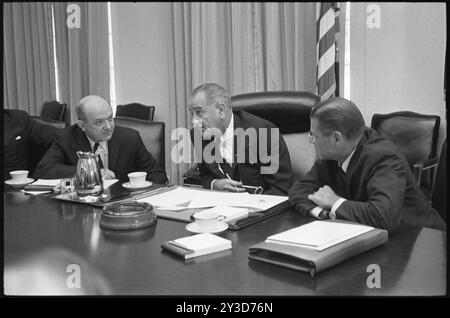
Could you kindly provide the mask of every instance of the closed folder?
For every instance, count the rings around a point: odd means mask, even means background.
[[[343,261],[388,242],[388,232],[385,230],[374,228],[373,229],[320,251],[305,247],[267,242],[262,242],[250,247],[248,256],[250,259],[264,262],[300,271],[307,272],[313,277],[317,273],[329,268]]]

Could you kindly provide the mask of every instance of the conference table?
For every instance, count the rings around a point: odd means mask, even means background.
[[[190,260],[186,260],[161,249],[161,243],[189,235],[184,222],[158,218],[156,225],[137,230],[127,231],[105,230],[99,226],[101,209],[93,206],[60,201],[46,197],[28,195],[16,190],[5,190],[4,195],[4,273],[28,267],[33,273],[33,263],[37,272],[63,277],[67,288],[76,271],[81,275],[81,288],[86,294],[184,296],[190,295],[207,296],[340,296],[344,295],[363,296],[424,295],[438,296],[446,294],[446,232],[425,228],[402,226],[396,234],[391,236],[386,244],[349,259],[311,277],[305,273],[248,259],[248,247],[264,240],[268,236],[310,222],[311,218],[302,218],[292,209],[237,231],[230,230],[217,234],[232,241],[232,249]],[[371,284],[374,266],[379,269],[379,286]],[[29,287],[18,285],[25,291]]]

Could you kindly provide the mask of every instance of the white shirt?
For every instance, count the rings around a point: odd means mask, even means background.
[[[227,163],[232,164],[233,160],[234,138],[234,115],[232,114],[230,122],[224,133],[220,138],[219,140],[219,144],[221,156],[225,159]]]
[[[95,153],[100,155],[103,163],[103,167],[106,169],[108,169],[108,146],[107,141],[101,141]],[[94,148],[95,142],[93,141],[86,135],[89,141],[91,147],[91,151]]]
[[[332,219],[336,219],[336,211],[345,200],[347,199],[339,197],[333,205],[330,211],[329,217]],[[341,166],[341,168],[344,172],[345,173],[347,172],[348,166],[354,153],[356,149],[356,146],[355,148],[351,153],[344,161]],[[316,207],[310,210],[310,215],[314,217],[319,218],[319,214],[323,211],[323,209],[317,206]]]

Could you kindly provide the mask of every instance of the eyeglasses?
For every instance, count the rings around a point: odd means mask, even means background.
[[[95,120],[93,123],[94,125],[100,127],[106,124],[107,121],[110,124],[112,124],[114,120],[114,118],[113,117],[109,117],[111,118],[101,119]]]
[[[310,143],[315,143],[316,141],[316,139],[323,137],[327,137],[330,135],[316,136],[312,135],[312,133],[310,132],[308,132],[308,135]]]
[[[261,194],[264,190],[262,186],[256,186],[242,185],[242,187],[246,189],[246,191],[250,193],[251,194]],[[228,173],[224,173],[223,169],[221,167],[220,163],[218,163],[218,168],[222,174],[222,175],[226,177],[230,180],[232,180]]]

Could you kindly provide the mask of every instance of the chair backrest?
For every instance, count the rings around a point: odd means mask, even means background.
[[[51,100],[53,101],[44,102],[40,115],[41,117],[45,117],[54,120],[59,121],[63,121],[66,112],[67,106],[65,103],[61,103],[55,100]]]
[[[114,121],[116,125],[131,128],[137,130],[142,138],[143,142],[147,149],[157,161],[162,168],[165,169],[165,123],[125,117],[116,117]]]
[[[153,121],[154,116],[155,106],[150,106],[144,105],[140,103],[128,103],[130,104],[118,105],[117,104],[116,112],[116,116],[133,118],[145,120]]]
[[[52,120],[52,119],[46,117],[36,116],[30,116],[32,119],[43,124],[50,125],[56,128],[57,128],[61,129],[66,127],[67,125],[67,123],[63,121]]]
[[[436,174],[435,182],[432,195],[432,205],[440,214],[442,218],[446,221],[447,211],[447,173],[446,175],[447,167],[447,137],[443,143]]]
[[[40,146],[31,143],[29,144],[28,161],[28,169],[31,176],[37,165],[42,158],[45,154],[47,150]],[[59,129],[63,129],[67,126],[66,122],[53,120],[45,117],[35,116],[30,116],[31,119],[38,122],[42,124],[48,125]]]
[[[274,91],[272,92],[260,92],[235,95],[231,97],[231,104],[234,110],[243,110],[270,121],[278,127],[283,136],[290,154],[294,181],[302,177],[310,170],[316,159],[316,153],[313,145],[309,142],[308,133],[310,129],[310,114],[312,107],[320,101],[320,97],[315,94],[310,92],[292,91]]]
[[[371,127],[379,133],[392,141],[402,150],[411,167],[418,162],[436,156],[440,122],[440,117],[435,115],[425,115],[413,112],[405,111],[400,111],[387,114],[374,114],[371,123]]]

